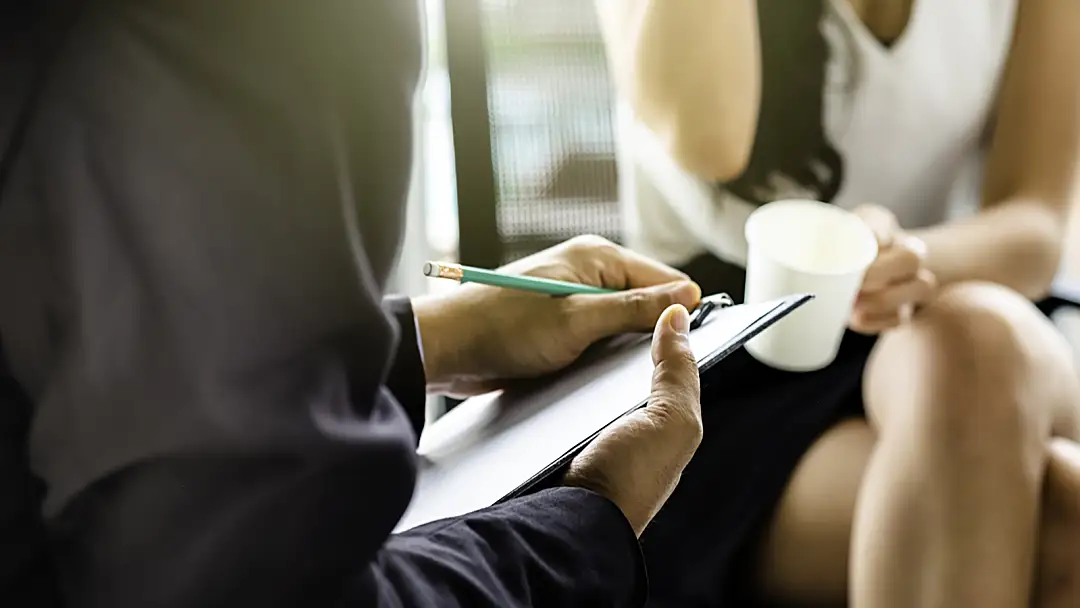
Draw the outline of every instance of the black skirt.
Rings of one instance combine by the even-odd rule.
[[[823,370],[807,373],[780,372],[756,361],[742,349],[706,373],[702,386],[703,441],[673,494],[641,538],[650,578],[650,607],[712,606],[764,606],[754,596],[754,554],[787,484],[802,456],[825,431],[845,419],[865,416],[862,397],[862,374],[876,339],[850,332],[845,334],[836,360]],[[705,255],[682,268],[700,284],[705,294],[727,292],[738,302],[742,302],[745,270]],[[1052,297],[1035,304],[1047,316],[1072,303]]]
[[[705,375],[702,389],[703,441],[672,496],[641,538],[651,586],[650,606],[754,606],[752,566],[757,545],[800,458],[825,431],[845,418],[864,415],[861,394],[862,373],[875,339],[848,332],[836,359],[829,367],[812,373],[792,373],[769,368],[741,349]],[[712,258],[700,258],[684,268],[709,294],[725,290],[738,301],[742,298],[743,271]]]

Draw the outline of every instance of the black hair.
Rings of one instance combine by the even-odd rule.
[[[749,163],[743,175],[720,186],[748,202],[765,204],[774,190],[772,181],[779,176],[813,192],[819,200],[830,202],[841,188],[843,173],[843,160],[826,136],[823,117],[823,99],[827,67],[830,51],[822,29],[827,0],[757,0],[761,48],[762,87],[759,120]]]

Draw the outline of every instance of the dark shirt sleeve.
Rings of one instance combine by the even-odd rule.
[[[420,337],[417,333],[416,323],[410,299],[402,296],[392,296],[384,299],[383,304],[385,310],[395,318],[400,329],[400,336],[395,356],[386,381],[386,386],[404,409],[415,434],[419,436],[424,427],[426,402],[426,380],[420,347]]]
[[[391,537],[374,564],[362,577],[376,583],[377,605],[489,607],[502,606],[643,606],[647,595],[647,581],[639,545],[627,521],[613,503],[589,491],[575,488],[554,488],[458,518],[435,522]]]
[[[642,606],[648,590],[640,549],[628,523],[612,502],[580,488],[554,488],[457,518],[436,522],[376,542],[382,546],[371,555],[364,550],[380,527],[367,503],[381,500],[377,489],[366,484],[365,469],[381,463],[358,460],[312,466],[289,460],[256,459],[246,462],[206,457],[138,465],[102,481],[94,491],[82,494],[54,524],[68,541],[59,557],[67,606],[74,608],[190,608],[363,606],[367,607]]]
[[[381,298],[397,253],[410,174],[413,96],[421,63],[417,6],[413,0],[328,1],[258,0],[119,1],[90,3],[55,64],[0,208],[0,330],[13,376],[34,404],[27,450],[31,470],[47,487],[41,508],[60,589],[69,608],[264,608],[393,605],[592,605],[639,600],[643,591],[640,556],[626,521],[612,504],[580,490],[555,490],[394,538],[389,534],[408,505],[416,481],[415,432],[423,413],[423,376],[413,320],[406,303]]]

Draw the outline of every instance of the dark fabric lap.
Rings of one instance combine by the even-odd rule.
[[[755,546],[801,456],[823,432],[845,418],[862,415],[861,382],[862,370],[875,340],[850,333],[845,338],[836,361],[825,369],[811,373],[791,373],[772,369],[754,360],[744,349],[737,352],[707,374],[702,393],[704,432],[702,444],[682,477],[679,486],[643,536],[642,543],[650,578],[651,606],[753,606],[751,571]]]
[[[778,371],[756,361],[742,349],[705,374],[702,391],[704,440],[671,497],[641,539],[649,573],[651,593],[650,606],[754,606],[752,572],[755,546],[800,458],[820,435],[841,420],[863,414],[860,378],[875,339],[848,332],[835,361],[825,369],[808,374]],[[682,268],[702,285],[704,293],[727,292],[741,302],[744,271],[705,256]]]
[[[704,423],[704,439],[673,494],[641,539],[650,577],[651,595],[649,605],[655,608],[695,606],[766,606],[754,598],[753,569],[756,547],[800,458],[825,431],[846,418],[863,416],[862,373],[876,339],[847,332],[836,360],[827,368],[813,373],[791,373],[772,369],[754,360],[745,350],[739,350],[703,377],[702,408]],[[705,294],[725,291],[741,302],[745,271],[710,256],[701,256],[682,268],[701,285]],[[1043,314],[1050,315],[1063,303],[1052,299],[1036,303]]]

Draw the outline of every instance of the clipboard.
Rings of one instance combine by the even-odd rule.
[[[417,451],[420,462],[417,483],[411,503],[393,531],[400,532],[444,518],[458,516],[527,494],[559,471],[608,426],[621,417],[646,405],[652,381],[651,334],[623,335],[591,348],[571,367],[557,375],[515,385],[498,392],[468,399],[426,428]],[[734,305],[724,293],[706,298],[692,314],[690,342],[702,375],[746,342],[813,298],[802,293],[766,303]]]

